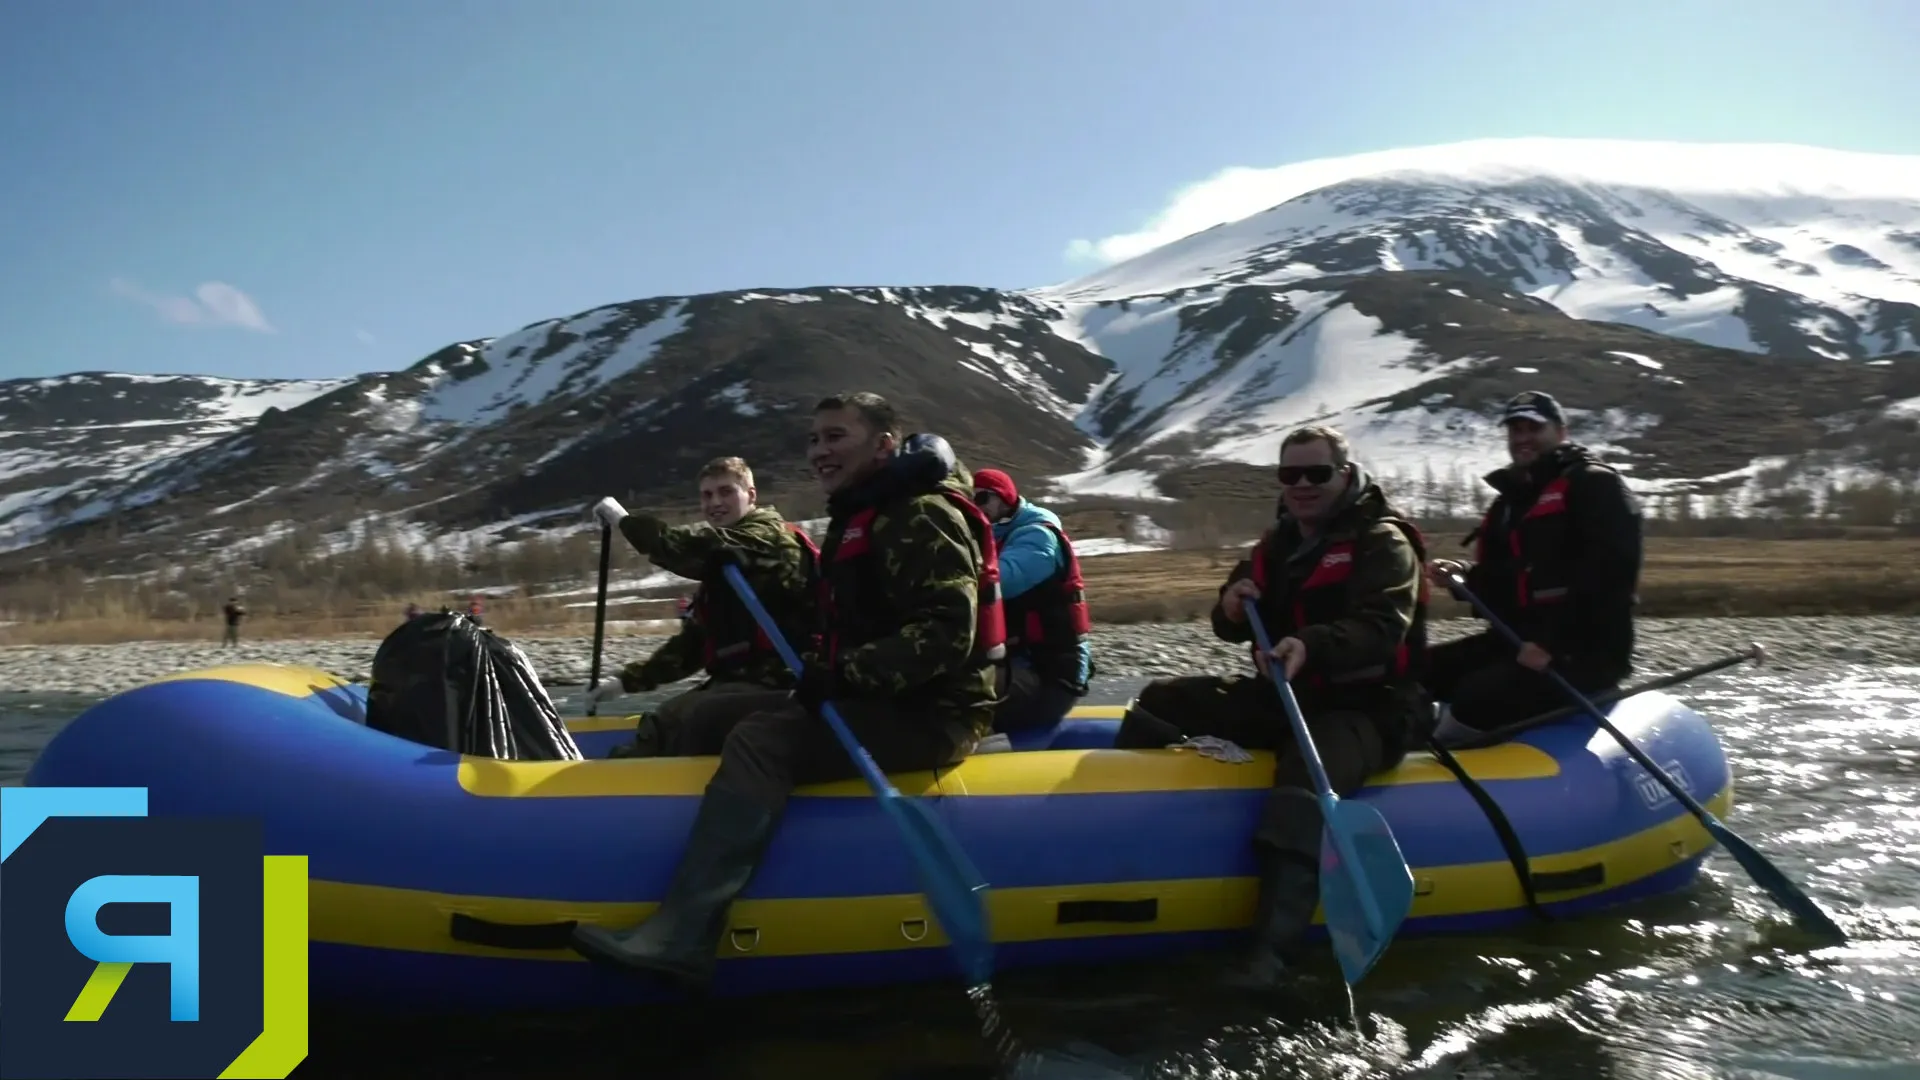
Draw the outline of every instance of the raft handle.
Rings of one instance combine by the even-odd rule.
[[[1158,921],[1158,902],[1156,897],[1136,900],[1094,900],[1062,901],[1057,904],[1056,925],[1092,922],[1144,923]]]
[[[1601,885],[1606,882],[1605,865],[1602,861],[1564,871],[1541,872],[1535,870],[1530,876],[1535,890],[1539,892],[1559,892]]]
[[[927,920],[923,918],[902,920],[899,927],[903,937],[910,942],[918,942],[923,940],[928,936],[929,928]],[[917,933],[913,931],[917,927]]]
[[[730,928],[729,935],[729,942],[736,951],[744,953],[752,951],[761,941],[761,930],[756,927]],[[743,946],[740,941],[743,936],[747,938],[747,943]]]
[[[463,913],[456,912],[450,916],[449,935],[456,941],[497,948],[530,951],[542,951],[569,948],[576,920],[531,924],[502,923]]]

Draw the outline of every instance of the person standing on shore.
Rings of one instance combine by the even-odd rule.
[[[247,612],[237,596],[228,598],[222,609],[225,625],[222,648],[238,646],[240,624]]]
[[[708,738],[702,708],[726,694],[784,692],[795,684],[792,676],[723,576],[720,552],[732,552],[757,595],[797,647],[807,644],[814,617],[812,587],[818,551],[801,526],[787,522],[774,506],[758,504],[752,471],[741,457],[721,457],[707,463],[697,476],[702,522],[672,527],[653,515],[628,513],[615,498],[604,498],[591,510],[600,521],[615,529],[660,568],[700,582],[676,634],[644,660],[628,664],[616,675],[602,678],[589,689],[586,699],[598,706],[628,693],[648,691],[704,671],[705,681],[639,717],[634,742],[615,748],[613,758],[717,754],[724,729]]]
[[[1417,528],[1391,507],[1383,491],[1350,455],[1346,437],[1329,427],[1302,427],[1285,436],[1278,471],[1284,510],[1224,583],[1210,620],[1216,637],[1237,644],[1254,640],[1244,605],[1254,603],[1273,640],[1272,652],[1253,656],[1262,672],[1276,671],[1296,687],[1299,705],[1334,794],[1348,797],[1374,775],[1399,763],[1426,710],[1415,675],[1426,646],[1426,591],[1421,569],[1425,546]],[[1228,980],[1247,990],[1277,985],[1318,904],[1322,814],[1314,785],[1275,687],[1265,675],[1158,678],[1144,687],[1122,717],[1116,748],[1162,748],[1192,739],[1202,753],[1244,763],[1247,748],[1275,750],[1274,782],[1253,837],[1259,881],[1252,948]]]
[[[1090,620],[1077,556],[1057,514],[1020,496],[1012,478],[1000,469],[982,469],[974,473],[974,499],[995,527],[1010,663],[1008,695],[995,712],[994,731],[1011,732],[1056,724],[1087,694],[1092,671]]]
[[[1544,673],[1550,663],[1576,689],[1593,696],[1620,684],[1631,673],[1637,586],[1643,559],[1642,509],[1618,472],[1581,445],[1569,441],[1565,415],[1558,401],[1544,392],[1528,391],[1512,397],[1502,412],[1511,464],[1484,477],[1497,494],[1478,527],[1462,541],[1476,546],[1473,562],[1437,558],[1428,567],[1433,583],[1450,586],[1449,575],[1461,574],[1468,588],[1527,643],[1517,652],[1490,630],[1434,647],[1421,680],[1436,703],[1444,703],[1432,734],[1443,746],[1566,704],[1564,694]]]
[[[860,392],[824,398],[815,406],[808,459],[828,500],[829,523],[821,548],[820,641],[806,656],[803,675],[792,695],[735,695],[726,701],[737,718],[725,736],[717,767],[705,789],[679,865],[657,909],[639,925],[619,930],[581,921],[572,932],[572,948],[596,962],[654,974],[697,993],[710,987],[733,900],[748,886],[797,786],[853,778],[859,770],[821,715],[828,701],[880,771],[944,769],[963,760],[990,731],[995,702],[1003,691],[1005,650],[992,526],[973,503],[971,478],[942,438],[902,434],[893,407],[876,393]]]

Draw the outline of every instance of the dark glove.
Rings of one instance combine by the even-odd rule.
[[[721,546],[707,556],[703,569],[704,579],[717,582],[719,586],[731,591],[731,583],[724,580],[724,569],[728,566],[740,567],[744,573],[744,565],[737,550],[729,546]]]
[[[820,716],[822,703],[837,697],[839,680],[836,667],[823,663],[810,663],[803,667],[801,675],[793,692],[794,701],[804,707],[811,715]]]

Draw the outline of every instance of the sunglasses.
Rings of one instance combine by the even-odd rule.
[[[1320,485],[1328,483],[1336,473],[1336,467],[1327,463],[1302,466],[1279,466],[1276,471],[1280,483],[1285,486],[1292,486],[1304,480],[1311,484]]]

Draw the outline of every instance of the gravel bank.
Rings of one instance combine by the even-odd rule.
[[[1757,640],[1769,649],[1769,665],[1784,670],[1806,670],[1843,664],[1920,665],[1920,618],[1876,616],[1730,619],[1650,619],[1641,621],[1637,672],[1649,675],[1701,663]],[[359,640],[246,642],[230,650],[213,643],[150,642],[99,646],[13,646],[0,648],[0,692],[107,694],[169,674],[235,662],[310,663],[349,678],[365,679],[377,641]],[[1245,649],[1215,641],[1204,623],[1107,625],[1096,628],[1096,656],[1102,678],[1138,679],[1199,672],[1240,670],[1246,663]],[[580,684],[591,669],[591,638],[520,639],[543,680],[555,688]],[[646,654],[663,639],[658,637],[610,638],[606,663],[611,667]],[[1471,633],[1479,624],[1465,620],[1451,620],[1435,624],[1436,641]]]

